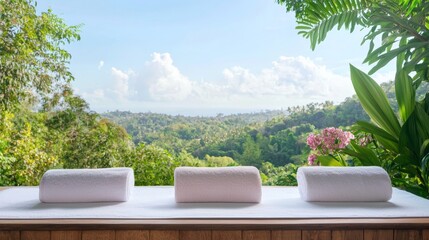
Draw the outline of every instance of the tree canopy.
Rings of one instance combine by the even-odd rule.
[[[36,2],[29,0],[0,0],[0,109],[5,110],[9,110],[15,108],[20,102],[53,99],[57,99],[67,87],[73,77],[69,70],[69,61],[72,56],[62,47],[67,43],[80,39],[78,32],[80,26],[68,26],[62,19],[57,16],[50,10],[45,12],[37,13],[36,6]]]

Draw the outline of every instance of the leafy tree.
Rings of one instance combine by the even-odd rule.
[[[123,166],[124,164],[123,156],[133,149],[133,145],[125,129],[109,120],[102,118],[97,114],[89,111],[89,107],[83,99],[70,93],[70,95],[64,97],[64,101],[58,106],[56,111],[45,113],[50,116],[46,119],[46,124],[50,129],[53,134],[49,137],[61,143],[61,151],[62,167],[69,168],[89,168]]]
[[[95,120],[87,125],[75,127],[69,130],[64,152],[63,156],[65,168],[102,168],[120,166],[124,166],[123,156],[132,149],[132,143],[131,143],[128,135],[123,128],[105,119]]]
[[[263,164],[261,170],[260,169],[264,185],[285,186],[297,186],[296,174],[297,172],[298,166],[293,164],[288,164],[283,166],[277,167],[276,167],[272,164],[268,162],[264,163]]]
[[[297,137],[293,131],[289,129],[285,129],[276,133],[275,135],[270,136],[270,150],[266,158],[267,159],[276,166],[282,166],[286,164],[291,162],[290,157],[299,153],[298,148],[297,142]]]
[[[178,166],[180,166],[179,162],[167,151],[161,148],[151,145],[147,145],[141,144],[133,151],[132,151],[125,161],[125,166],[133,168],[135,173],[135,185],[173,185],[174,181],[174,169]]]
[[[189,153],[184,150],[183,149],[180,153],[175,156],[178,162],[180,162],[180,165],[183,166],[187,166],[198,167],[205,166],[205,162],[197,158],[196,158]]]
[[[349,126],[354,124],[358,121],[368,121],[369,119],[368,115],[366,113],[362,107],[357,97],[353,96],[354,97],[348,98],[340,105],[336,108],[334,112],[335,126]],[[394,97],[395,96],[391,96],[387,99],[390,99],[393,103]],[[384,84],[387,86],[393,86],[393,84]]]
[[[13,109],[21,102],[29,98],[34,99],[47,98],[59,92],[73,80],[72,74],[69,71],[68,62],[72,56],[62,48],[64,44],[75,40],[79,40],[78,30],[78,26],[67,26],[62,19],[58,17],[49,10],[38,14],[36,10],[36,3],[31,0],[14,0],[12,1],[4,0],[0,2],[0,110],[9,110]]]
[[[244,165],[249,165],[259,167],[261,166],[262,162],[261,157],[260,159],[261,154],[261,150],[258,144],[249,136],[247,136],[245,141],[243,145],[243,153],[241,154],[239,162]]]
[[[208,167],[219,167],[234,166],[238,166],[237,162],[235,162],[232,158],[223,156],[224,157],[219,157],[206,155],[205,158]]]
[[[0,181],[0,185],[37,185],[41,177],[45,171],[57,165],[59,161],[58,156],[50,153],[49,150],[51,143],[42,137],[46,135],[48,129],[42,125],[36,123],[32,125],[28,121],[21,124],[17,123],[17,117],[10,113],[6,112],[1,112],[0,135],[0,170],[1,174]],[[20,113],[25,115],[25,112]]]

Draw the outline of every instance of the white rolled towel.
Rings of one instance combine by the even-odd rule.
[[[262,190],[261,189],[261,180],[259,172],[257,168],[248,166],[242,166],[238,167],[179,167],[175,169],[175,196],[176,202],[243,202],[257,203],[261,201]]]
[[[298,188],[302,199],[306,201],[369,201],[373,202],[378,201],[388,201],[392,195],[392,190],[391,181],[387,173],[383,168],[374,166],[368,167],[328,167],[313,166],[309,167],[300,167],[297,174]]]
[[[118,202],[127,201],[131,194],[132,189],[134,186],[134,174],[132,168],[106,168],[102,169],[62,169],[48,170],[43,176],[39,188],[39,198],[41,202],[49,203],[82,202]]]

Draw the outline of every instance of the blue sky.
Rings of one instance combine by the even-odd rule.
[[[67,48],[72,55],[71,70],[76,79],[73,85],[77,93],[88,101],[92,110],[99,112],[122,110],[137,112],[157,112],[190,115],[210,115],[218,113],[253,112],[265,109],[277,109],[314,102],[330,100],[338,103],[354,93],[347,73],[349,62],[367,71],[368,67],[360,64],[366,55],[367,47],[359,45],[366,30],[350,34],[344,31],[330,33],[326,41],[311,52],[308,40],[296,35],[294,15],[285,13],[284,8],[273,1],[258,0],[212,1],[153,1],[145,0],[101,1],[60,1],[47,0],[37,2],[40,11],[50,8],[70,25],[83,24],[81,31],[81,41],[70,44]],[[380,82],[390,80],[393,72],[388,69],[373,76]]]

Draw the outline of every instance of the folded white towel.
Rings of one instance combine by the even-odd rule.
[[[313,166],[309,167],[299,167],[297,175],[298,187],[302,199],[306,201],[388,201],[392,195],[392,190],[391,181],[387,173],[383,168],[379,167],[326,167]]]
[[[261,186],[261,180],[258,169],[254,167],[246,167],[180,167],[175,169],[175,196],[176,202],[250,202],[255,203],[260,202],[262,193]]]
[[[106,202],[127,201],[131,195],[131,191],[134,186],[134,174],[132,168],[107,168],[103,169],[64,169],[48,170],[43,176],[39,188],[39,198],[41,202],[51,203],[68,202]]]

